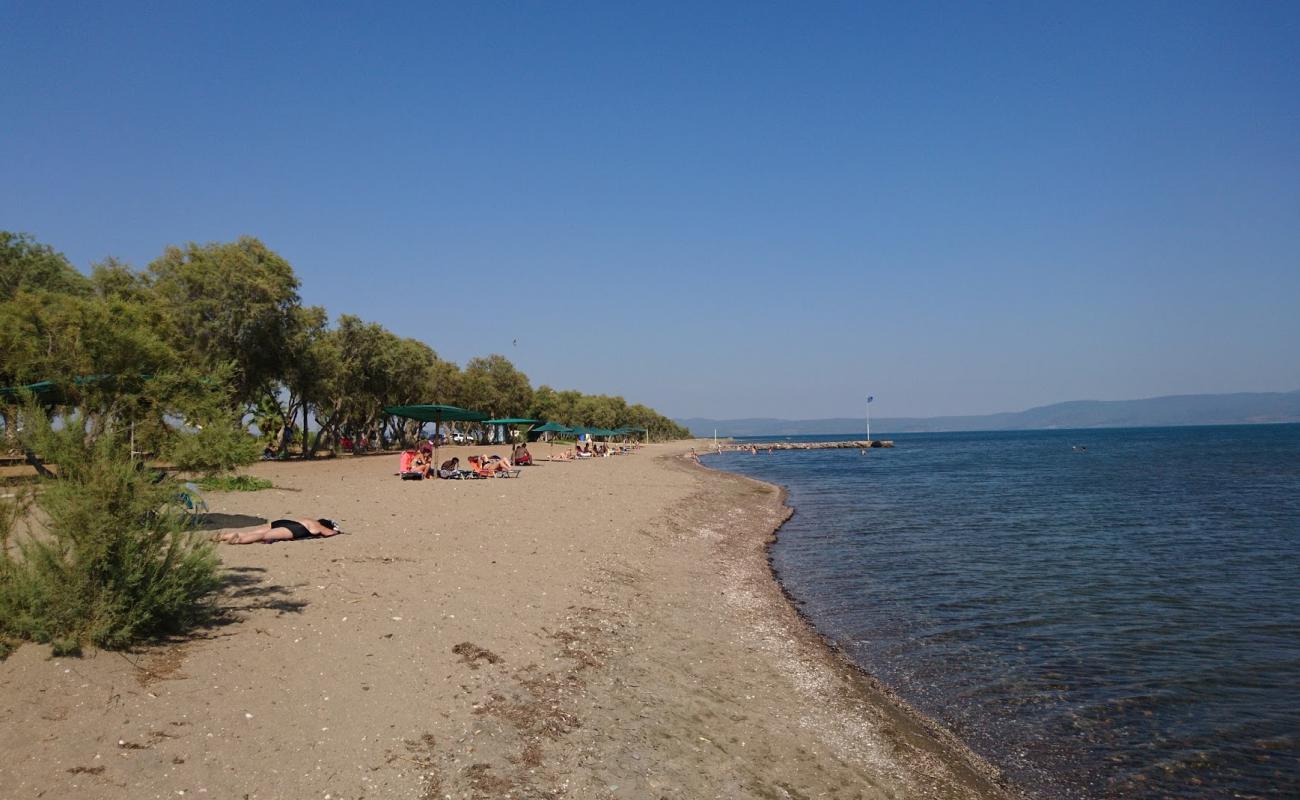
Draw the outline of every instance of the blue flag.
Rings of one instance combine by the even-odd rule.
[[[868,404],[874,400],[874,396],[869,396],[867,399]]]

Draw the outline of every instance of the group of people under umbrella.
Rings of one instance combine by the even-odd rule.
[[[532,462],[532,457],[523,441],[515,445],[510,459],[490,456],[470,464],[470,470],[461,470],[457,457],[441,463],[437,454],[444,422],[467,422],[501,427],[530,426],[528,432],[544,435],[549,443],[556,436],[576,436],[579,442],[573,451],[566,451],[557,459],[552,452],[552,460],[567,460],[613,453],[607,440],[649,433],[644,427],[628,426],[614,429],[580,426],[566,426],[552,421],[538,425],[538,420],[519,418],[490,418],[487,414],[454,406],[434,404],[385,407],[384,412],[391,415],[434,424],[434,435],[423,451],[413,454],[409,463],[404,454],[401,472],[403,477],[461,477],[518,476],[515,467]],[[594,444],[594,437],[606,438],[606,443]],[[419,459],[418,468],[413,470],[408,468]]]

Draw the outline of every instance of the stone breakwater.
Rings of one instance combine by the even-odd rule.
[[[818,442],[748,442],[743,444],[729,443],[719,445],[715,452],[728,451],[747,451],[752,448],[760,451],[775,450],[801,450],[846,449],[893,448],[895,443],[891,440],[858,440],[852,441]]]

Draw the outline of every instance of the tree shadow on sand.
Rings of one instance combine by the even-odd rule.
[[[306,601],[294,599],[294,587],[275,583],[267,579],[268,569],[261,567],[242,566],[224,568],[213,615],[205,627],[217,628],[243,621],[250,612],[261,610],[272,610],[278,614],[300,613],[309,605]]]
[[[223,567],[213,604],[205,615],[188,631],[161,636],[132,650],[143,653],[153,649],[183,646],[198,640],[214,639],[237,634],[235,630],[222,632],[226,627],[245,622],[250,612],[269,609],[279,615],[289,613],[301,613],[309,604],[305,601],[293,599],[295,587],[278,584],[267,580],[268,569],[261,567]]]

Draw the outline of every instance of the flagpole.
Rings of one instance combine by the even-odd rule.
[[[874,398],[870,395],[867,399],[866,410],[866,428],[868,445],[870,446],[871,442],[870,425],[870,404]]]

